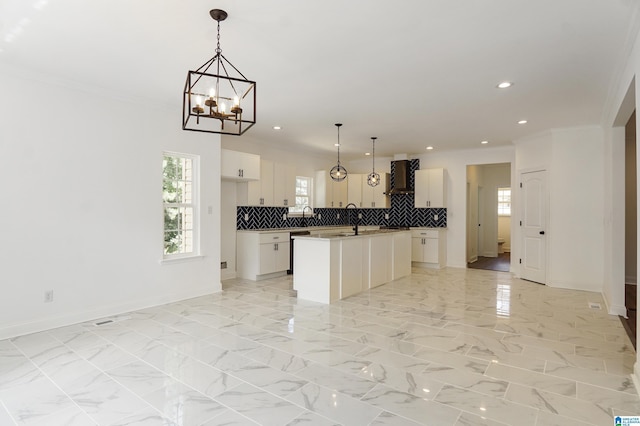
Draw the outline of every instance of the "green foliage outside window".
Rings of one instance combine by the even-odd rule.
[[[163,192],[164,214],[164,255],[192,252],[193,232],[193,207],[192,203],[193,173],[193,161],[189,158],[165,155],[163,161]]]

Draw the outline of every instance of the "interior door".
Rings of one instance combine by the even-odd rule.
[[[546,195],[547,179],[545,170],[521,173],[522,221],[521,226],[522,236],[521,278],[539,283],[546,284],[546,236],[547,214]]]

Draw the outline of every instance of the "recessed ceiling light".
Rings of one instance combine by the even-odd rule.
[[[526,124],[527,122],[527,120],[522,120],[518,121],[518,124]]]
[[[273,126],[273,129],[276,130],[281,130],[281,126]]]
[[[366,151],[365,156],[370,156],[371,155],[368,151],[367,153]]]
[[[428,150],[433,150],[433,146],[429,146],[425,148]]]
[[[486,144],[490,143],[486,140],[484,140],[480,142],[482,143],[480,144]]]
[[[339,147],[341,145],[339,143],[335,143],[334,145],[335,147]]]
[[[502,89],[508,88],[512,86],[513,84],[514,83],[507,81],[505,81],[500,83],[495,87]]]

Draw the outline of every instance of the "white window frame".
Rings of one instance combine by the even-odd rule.
[[[512,192],[510,187],[499,187],[496,194],[497,196],[497,208],[498,216],[509,217],[511,216],[512,206]],[[508,191],[509,193],[509,202],[500,201],[500,193],[503,191]],[[501,207],[504,205],[508,205],[509,212],[507,213],[501,213]]]
[[[298,196],[297,190],[298,188],[298,180],[303,179],[307,180],[307,186],[309,192],[307,196],[309,200],[309,207],[313,208],[313,178],[306,176],[296,176],[296,195],[295,193],[294,203]],[[289,207],[289,216],[294,217],[298,216],[302,217],[302,209],[298,208],[298,204],[294,204],[294,206]],[[314,214],[308,211],[304,215],[310,217]]]
[[[200,157],[197,155],[168,151],[164,151],[162,158],[163,169],[162,170],[162,183],[164,188],[164,157],[182,158],[191,160],[192,168],[191,178],[192,192],[191,203],[175,203],[165,202],[163,196],[162,201],[162,246],[161,250],[163,262],[178,260],[188,260],[201,257],[200,252],[200,203],[199,199],[200,191]],[[192,209],[192,244],[190,252],[185,252],[166,254],[164,246],[165,240],[164,213],[167,206],[176,207],[186,207]]]

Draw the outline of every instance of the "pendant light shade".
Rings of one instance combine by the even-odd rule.
[[[331,180],[339,182],[343,181],[347,176],[348,172],[340,163],[340,128],[342,125],[340,122],[335,124],[338,130],[338,141],[337,145],[338,149],[337,163],[330,171]]]
[[[372,166],[372,171],[367,177],[367,182],[369,186],[373,187],[377,186],[380,182],[380,176],[379,174],[375,172],[375,142],[377,138],[378,137],[371,137],[372,141],[372,159],[373,163]]]

